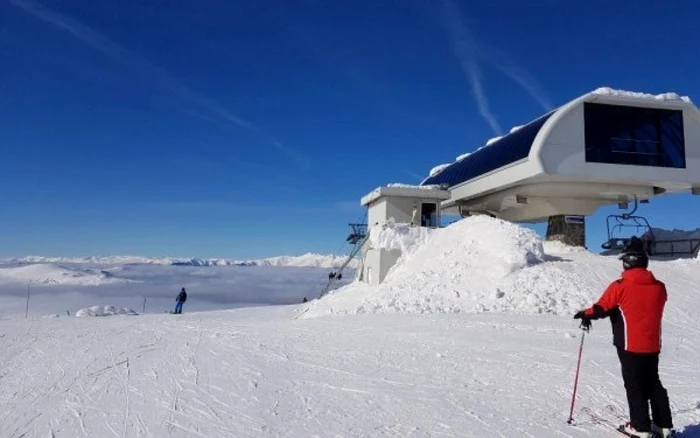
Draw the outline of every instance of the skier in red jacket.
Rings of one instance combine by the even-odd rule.
[[[666,287],[648,269],[648,257],[641,240],[633,236],[620,258],[623,264],[622,278],[611,283],[597,302],[590,308],[580,311],[574,315],[574,319],[582,319],[582,326],[589,327],[591,320],[609,317],[612,323],[613,343],[616,347],[621,366],[621,370],[627,397],[630,416],[630,422],[621,427],[623,432],[633,437],[646,438],[652,436],[652,432],[663,437],[669,437],[674,433],[668,395],[659,378],[658,371],[659,355],[661,348],[661,328],[664,309],[667,298]],[[649,406],[651,404],[652,424],[649,414]]]

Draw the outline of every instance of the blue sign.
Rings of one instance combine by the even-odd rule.
[[[566,223],[577,224],[584,224],[585,222],[585,216],[576,215],[574,216],[565,216],[565,221]]]

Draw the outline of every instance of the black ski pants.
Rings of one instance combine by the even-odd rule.
[[[659,353],[636,353],[628,352],[623,349],[618,349],[618,355],[621,365],[621,369],[629,407],[631,425],[638,431],[651,431],[649,409],[651,405],[651,414],[654,424],[661,428],[672,428],[672,419],[667,391],[663,386],[658,375]]]

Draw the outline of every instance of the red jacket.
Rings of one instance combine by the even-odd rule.
[[[651,272],[643,268],[633,268],[623,272],[621,279],[610,284],[596,304],[585,310],[585,315],[591,319],[610,317],[613,328],[613,342],[616,347],[635,353],[658,353],[661,349],[661,328],[664,309],[667,298],[667,292],[664,283],[657,280]]]

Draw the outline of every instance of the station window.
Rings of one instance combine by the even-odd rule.
[[[656,109],[592,103],[584,103],[586,162],[673,168],[686,168],[683,119],[682,111],[678,110]]]

